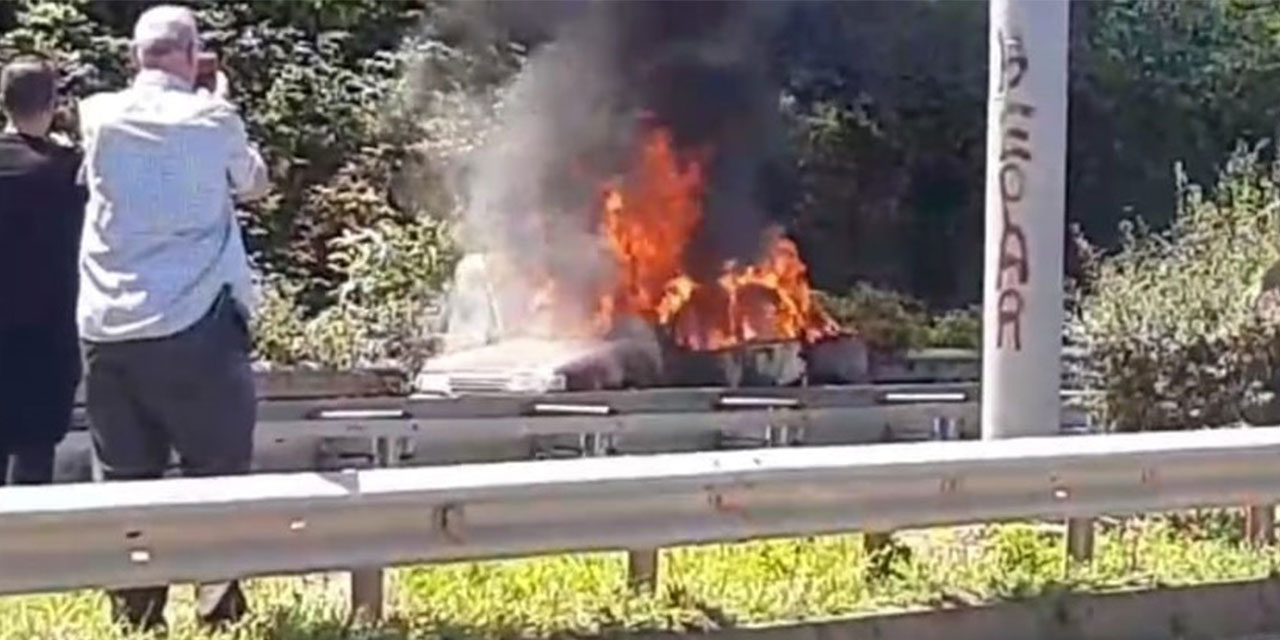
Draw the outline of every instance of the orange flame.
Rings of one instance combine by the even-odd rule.
[[[697,282],[684,268],[685,253],[702,216],[705,153],[678,154],[668,131],[655,127],[646,137],[630,174],[606,186],[602,201],[601,231],[617,266],[613,290],[599,300],[593,324],[598,332],[606,332],[620,316],[633,315],[666,328],[676,343],[692,350],[719,350],[744,343],[789,340],[815,341],[838,333],[838,326],[815,304],[807,279],[807,269],[794,243],[776,229],[768,230],[763,256],[751,265],[725,264],[715,281]]]

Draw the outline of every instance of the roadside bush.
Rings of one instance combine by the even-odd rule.
[[[981,306],[974,306],[968,308],[951,310],[932,317],[925,329],[925,333],[923,347],[936,348],[952,348],[978,350],[981,348]]]
[[[952,348],[979,349],[981,336],[980,315],[977,309],[959,309],[932,316],[922,303],[901,293],[877,288],[865,283],[860,283],[842,295],[818,292],[819,301],[840,325],[854,332],[872,348],[888,352],[926,348]]]
[[[1103,421],[1119,432],[1220,426],[1240,420],[1246,407],[1265,390],[1280,358],[1277,324],[1262,317],[1255,309],[1263,276],[1280,255],[1280,188],[1275,167],[1261,159],[1262,146],[1238,148],[1221,171],[1217,186],[1209,194],[1187,180],[1179,166],[1177,209],[1170,229],[1156,233],[1140,221],[1122,224],[1122,246],[1106,256],[1077,233],[1083,275],[1076,288],[1068,336],[1086,351],[1086,385],[1099,392],[1092,405]]]
[[[405,223],[384,219],[362,229],[348,231],[331,243],[330,266],[342,279],[332,304],[309,318],[298,300],[301,285],[281,277],[267,282],[255,333],[257,358],[278,365],[306,365],[330,368],[389,366],[409,372],[417,369],[435,350],[433,330],[446,281],[451,275],[457,256],[449,224],[426,216]]]

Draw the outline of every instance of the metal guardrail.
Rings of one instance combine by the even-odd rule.
[[[253,469],[260,472],[308,471],[580,457],[791,446],[837,445],[972,438],[977,437],[978,409],[975,385],[877,385],[759,389],[664,389],[563,393],[540,396],[467,396],[455,398],[371,397],[278,397],[280,387],[312,393],[326,389],[323,377],[311,376],[303,386],[285,377],[266,387],[277,392],[260,404]],[[59,445],[56,476],[58,482],[85,481],[96,477],[88,432],[74,431]],[[363,568],[352,571],[352,603],[365,610],[380,611],[384,602],[380,570]],[[632,549],[628,568],[635,583],[653,584],[659,574],[657,549]],[[1063,430],[1076,433],[1089,424],[1072,393],[1063,395]]]
[[[407,466],[609,454],[663,453],[776,445],[835,445],[935,439],[939,420],[948,426],[947,438],[977,437],[978,410],[976,385],[942,384],[765,390],[681,389],[565,394],[543,397],[475,397],[453,400],[433,400],[396,397],[280,400],[266,400],[259,405],[254,468],[260,471],[332,470],[372,465],[380,440],[395,440],[396,464]],[[60,483],[92,479],[91,440],[83,429],[72,432],[59,447],[56,478]],[[1088,425],[1088,419],[1073,396],[1064,393],[1063,423],[1075,431]]]
[[[601,549],[633,549],[772,536],[796,536],[855,530],[873,531],[1021,518],[1071,518],[1195,507],[1274,504],[1280,496],[1280,428],[835,447],[794,448],[378,470],[31,487],[0,488],[0,593],[190,581],[410,563]]]
[[[391,368],[366,368],[342,371],[296,367],[292,368],[260,368],[253,373],[259,397],[270,400],[307,399],[322,399],[340,397],[398,396],[407,393],[411,384],[406,372]],[[870,374],[869,384],[905,384],[970,383],[979,380],[981,355],[978,351],[962,349],[924,349],[905,353],[878,363]],[[1082,357],[1076,351],[1063,350],[1064,372]],[[83,404],[84,392],[83,382],[76,392],[76,403]],[[1071,387],[1069,379],[1063,386]]]
[[[788,446],[841,445],[977,437],[977,386],[972,383],[878,384],[825,387],[759,388],[666,388],[545,394],[466,395],[446,398],[405,396],[398,373],[383,371],[275,371],[256,374],[260,400],[253,469],[260,472],[307,471],[586,457]],[[96,477],[83,411],[77,411],[77,426],[59,446],[55,477],[58,482],[86,481]],[[977,364],[961,352],[907,357],[910,375],[922,380],[965,380],[965,367]],[[351,573],[354,608],[380,612],[384,601],[380,569],[357,566]],[[656,548],[631,549],[628,566],[636,583],[653,583],[659,571]],[[1073,392],[1063,393],[1063,423],[1065,432],[1076,433],[1091,426]]]
[[[407,466],[586,455],[587,444],[605,447],[609,453],[680,452],[749,446],[785,436],[786,444],[833,445],[928,439],[941,419],[960,437],[975,437],[978,418],[977,393],[980,353],[957,349],[935,349],[907,353],[881,373],[898,382],[823,388],[723,389],[658,388],[641,390],[561,393],[544,396],[476,396],[437,400],[407,397],[404,376],[397,371],[376,369],[347,371],[296,370],[262,371],[255,374],[260,399],[254,468],[260,471],[330,470],[373,465],[381,442],[394,439],[396,462]],[[79,410],[71,432],[59,448],[55,477],[58,482],[87,481],[93,477],[92,447],[83,410]],[[1063,423],[1074,431],[1088,425],[1088,418],[1070,393],[1064,395]],[[538,405],[567,405],[577,412],[532,411]],[[756,396],[774,403],[739,404]],[[583,413],[582,408],[604,410]]]

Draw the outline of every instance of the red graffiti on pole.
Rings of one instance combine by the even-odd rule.
[[[1006,98],[1000,117],[1001,148],[998,175],[1002,216],[996,279],[997,299],[997,349],[1004,349],[1006,344],[1015,351],[1020,351],[1022,346],[1021,333],[1022,319],[1026,304],[1023,289],[1029,278],[1029,248],[1025,232],[1016,215],[1028,194],[1026,168],[1032,160],[1030,126],[1035,110],[1031,105],[1009,99],[1009,93],[1020,86],[1030,67],[1021,36],[1015,35],[1008,37],[1001,31],[997,35],[1000,69],[998,95]]]

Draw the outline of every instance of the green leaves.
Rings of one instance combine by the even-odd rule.
[[[449,225],[427,217],[405,222],[383,219],[357,230],[348,230],[332,242],[331,266],[342,280],[335,292],[335,301],[313,317],[306,318],[297,301],[298,285],[279,279],[270,284],[256,332],[258,357],[277,364],[306,364],[337,368],[368,366],[392,366],[411,372],[436,350],[432,329],[438,312],[441,293],[457,259]]]
[[[21,54],[37,54],[51,57],[63,74],[63,89],[68,95],[80,97],[94,92],[123,85],[127,76],[128,54],[127,38],[95,20],[87,11],[91,3],[84,0],[36,1],[30,0],[19,3],[16,16],[17,27],[0,35],[0,60]]]
[[[1100,253],[1081,237],[1077,239],[1084,249],[1083,284],[1076,292],[1068,333],[1087,351],[1089,385],[1102,392],[1095,409],[1118,431],[1219,426],[1239,420],[1250,395],[1260,386],[1267,385],[1280,362],[1280,326],[1259,316],[1255,306],[1262,276],[1280,257],[1280,190],[1275,167],[1261,160],[1262,146],[1239,147],[1224,166],[1215,189],[1207,193],[1179,174],[1178,208],[1168,231],[1155,231],[1138,221],[1122,227],[1122,247],[1113,254]]]
[[[980,310],[976,308],[951,310],[940,315],[933,315],[918,301],[904,295],[860,283],[840,296],[821,292],[817,294],[824,309],[845,328],[853,332],[874,348],[892,352],[907,349],[938,348],[979,349],[981,342]]]

